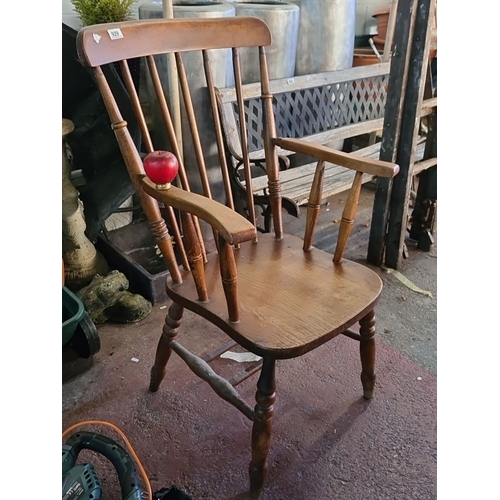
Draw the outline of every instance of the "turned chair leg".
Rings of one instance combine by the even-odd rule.
[[[364,317],[359,321],[360,327],[360,352],[362,369],[361,380],[365,399],[370,399],[373,397],[373,393],[376,377],[374,372],[375,358],[375,313],[373,309]]]
[[[262,490],[267,470],[267,459],[270,446],[272,427],[272,418],[274,411],[273,405],[275,401],[275,360],[271,358],[264,358],[261,373],[257,385],[255,414],[252,431],[252,458],[249,469],[250,481],[250,494],[252,498],[258,498]]]
[[[167,315],[163,329],[163,332],[158,344],[154,364],[151,371],[149,390],[155,392],[158,390],[159,386],[165,375],[166,371],[166,365],[170,357],[172,351],[169,345],[171,341],[176,338],[183,314],[184,308],[174,302],[170,307]]]

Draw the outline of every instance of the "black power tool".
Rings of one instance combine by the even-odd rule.
[[[145,498],[139,484],[133,459],[121,445],[106,436],[90,432],[82,431],[75,433],[68,438],[62,449],[62,500],[102,500],[102,486],[92,463],[76,464],[79,453],[85,448],[98,453],[109,459],[117,472],[123,500],[141,500]],[[192,500],[189,496],[174,486],[156,491],[153,496],[153,500]]]
[[[102,487],[93,465],[89,463],[75,465],[79,454],[83,449],[87,449],[99,453],[111,461],[117,473],[121,489],[123,500],[143,500],[142,492],[136,475],[134,462],[130,456],[120,444],[105,436],[91,432],[81,431],[70,436],[62,448],[62,500],[101,500],[102,494]]]

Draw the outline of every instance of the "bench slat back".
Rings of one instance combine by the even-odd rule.
[[[379,64],[342,70],[275,80],[270,82],[277,135],[281,137],[302,138],[323,144],[336,139],[342,139],[377,130],[382,127],[389,79],[390,63]],[[252,159],[262,159],[264,149],[262,129],[262,107],[259,84],[248,84],[243,86],[244,109],[250,154]],[[228,148],[232,155],[239,160],[243,157],[243,152],[237,131],[239,127],[239,110],[234,86],[223,89],[218,89],[221,112]]]

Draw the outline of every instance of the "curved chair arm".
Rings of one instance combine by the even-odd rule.
[[[166,190],[157,189],[155,184],[148,177],[143,177],[141,181],[143,189],[147,194],[160,201],[175,208],[189,213],[198,217],[206,222],[216,230],[224,239],[229,245],[234,245],[255,239],[257,235],[256,227],[242,216],[228,207],[212,199],[191,192],[185,191],[174,186]]]
[[[208,301],[208,295],[201,251],[198,238],[194,229],[192,215],[202,219],[214,228],[218,234],[218,246],[221,277],[228,310],[229,320],[233,322],[239,321],[239,313],[237,279],[237,270],[232,245],[256,239],[257,233],[255,226],[242,216],[231,209],[212,199],[172,186],[168,189],[161,190],[145,175],[141,180],[141,186],[147,194],[169,206],[180,209],[184,228],[184,235],[189,246],[188,251],[188,258],[198,295],[200,301]]]
[[[400,171],[397,164],[379,160],[357,156],[351,153],[346,153],[324,146],[298,139],[275,138],[274,143],[283,149],[308,155],[316,158],[318,162],[311,188],[308,205],[306,228],[303,249],[308,252],[312,247],[314,231],[319,214],[325,166],[325,161],[356,171],[353,182],[346,201],[342,215],[337,242],[333,259],[336,264],[341,262],[355,217],[359,200],[363,174],[368,174],[383,177],[392,178]]]
[[[397,164],[379,160],[357,156],[353,153],[345,153],[337,150],[300,139],[275,138],[274,143],[281,148],[288,151],[305,154],[317,158],[315,159],[326,161],[347,168],[361,172],[382,177],[394,177],[399,171],[399,167]]]

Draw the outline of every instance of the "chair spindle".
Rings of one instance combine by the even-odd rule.
[[[247,195],[247,204],[248,216],[251,223],[256,225],[255,209],[252,188],[252,179],[249,155],[247,130],[242,89],[242,83],[240,59],[239,53],[237,48],[233,48],[233,65],[238,107],[239,124],[240,134],[240,141],[242,150],[244,171]]]
[[[140,129],[145,148],[148,153],[152,152],[154,149],[153,145],[146,121],[134,83],[132,77],[128,63],[125,59],[120,62],[120,68],[125,81],[125,84],[130,97],[132,106]]]
[[[195,155],[202,184],[203,192],[206,197],[212,199],[212,196],[207,173],[205,161],[203,154],[201,142],[190,92],[185,67],[180,53],[175,53],[175,57],[178,75],[183,97],[189,126],[191,133]]]
[[[265,49],[262,45],[259,49],[259,55],[261,78],[261,97],[263,108],[263,129],[264,145],[266,161],[266,169],[268,177],[269,197],[272,212],[275,235],[277,239],[283,239],[282,203],[281,184],[279,174],[279,164],[277,148],[274,146],[273,139],[276,138],[276,131],[273,106],[272,105],[273,95],[271,94]]]
[[[234,203],[225,150],[223,134],[221,126],[219,111],[210,61],[207,49],[202,51],[203,56],[205,75],[209,92],[210,99],[214,121],[214,126],[217,146],[226,199],[226,205],[234,210]]]
[[[235,322],[239,321],[239,308],[238,301],[237,278],[237,271],[233,247],[220,236],[219,237],[219,258],[221,275],[223,288],[226,299],[228,309],[229,319],[231,322]]]
[[[322,160],[318,161],[314,177],[310,196],[307,207],[307,212],[306,227],[303,245],[304,251],[309,251],[312,247],[312,243],[316,224],[319,216],[321,197],[322,197],[325,162]]]
[[[208,295],[205,276],[203,257],[199,240],[193,222],[193,216],[187,212],[181,211],[181,217],[184,237],[186,241],[186,248],[191,271],[197,292],[199,300],[203,302],[208,301]]]
[[[194,109],[185,68],[182,58],[181,53],[175,53],[175,57],[179,80],[183,96],[187,117],[193,143],[194,150],[198,166],[199,173],[202,185],[203,192],[206,197],[212,199],[212,195],[209,181],[199,132]],[[214,241],[217,241],[218,236],[216,231],[212,228],[214,239]]]
[[[356,171],[354,178],[342,215],[336,247],[334,255],[333,262],[336,264],[341,263],[345,249],[352,227],[356,213],[359,200],[362,181],[363,172]]]

